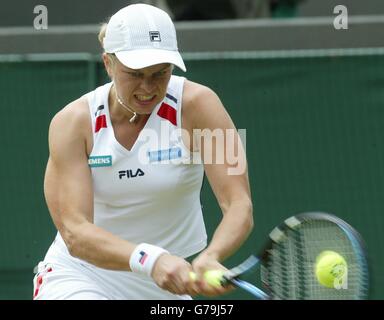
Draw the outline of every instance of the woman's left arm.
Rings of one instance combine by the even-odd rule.
[[[223,216],[213,235],[212,239],[208,246],[192,263],[195,272],[201,275],[206,270],[222,267],[220,263],[235,252],[242,245],[249,235],[253,227],[253,218],[252,203],[245,152],[238,133],[231,119],[217,95],[210,89],[198,84],[189,82],[185,88],[186,95],[185,99],[187,123],[193,130],[193,143],[198,146],[204,165],[205,172],[222,212]]]

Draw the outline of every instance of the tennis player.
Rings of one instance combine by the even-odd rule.
[[[253,227],[252,208],[247,171],[234,175],[227,174],[231,164],[226,161],[220,164],[189,161],[198,152],[201,159],[207,151],[193,148],[193,129],[234,130],[234,125],[216,94],[209,88],[172,74],[174,66],[187,70],[178,51],[175,28],[169,16],[163,11],[153,6],[136,3],[119,10],[101,30],[99,36],[104,49],[103,58],[106,70],[112,81],[70,103],[54,116],[49,127],[49,146],[50,154],[46,170],[44,190],[48,208],[58,232],[43,261],[38,264],[38,271],[34,279],[34,299],[189,299],[196,295],[216,296],[225,293],[231,289],[211,287],[202,277],[204,270],[223,268],[222,261],[234,253],[246,239]],[[205,171],[222,211],[223,217],[208,245],[200,200],[200,192]],[[189,274],[193,270],[198,276],[197,281],[192,281]],[[159,144],[155,139],[147,139],[150,135],[162,137]],[[234,139],[235,147],[242,151],[241,146]],[[178,131],[187,134],[177,135],[178,139],[172,139]],[[239,152],[245,162],[244,152]]]

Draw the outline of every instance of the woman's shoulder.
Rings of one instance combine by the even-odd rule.
[[[66,132],[81,131],[91,126],[90,117],[90,113],[86,97],[83,96],[71,102],[64,107],[55,114],[51,121],[50,129],[55,129],[56,127],[61,130],[64,126]]]
[[[209,87],[205,85],[195,82],[186,79],[184,83],[183,98],[183,103],[192,103],[197,101],[202,100],[208,97],[216,96],[216,93]]]
[[[197,83],[192,81],[186,80],[184,85],[183,100],[183,109],[184,117],[188,121],[190,120],[192,124],[196,124],[197,121],[201,118],[211,117],[213,115],[217,112],[217,109],[223,107],[219,97],[210,87]]]

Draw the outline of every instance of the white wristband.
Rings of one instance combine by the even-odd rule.
[[[134,272],[147,275],[147,276],[151,277],[152,270],[157,259],[164,253],[169,253],[168,251],[160,247],[152,245],[146,243],[142,243],[137,245],[130,257],[130,261],[129,261],[132,272]]]

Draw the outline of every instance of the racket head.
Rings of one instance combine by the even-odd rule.
[[[368,298],[369,276],[365,245],[359,233],[346,222],[332,214],[320,212],[311,212],[296,215],[287,219],[280,225],[272,230],[269,236],[269,240],[259,257],[261,261],[261,280],[264,290],[272,299],[329,300],[347,300],[364,299]],[[336,251],[347,261],[347,270],[339,285],[330,288],[320,284],[316,277],[315,267],[317,255],[326,250]]]

